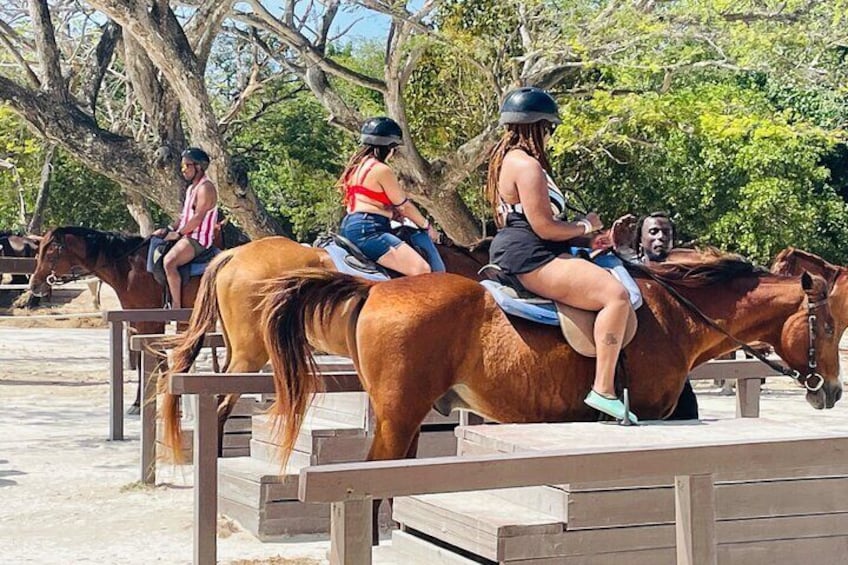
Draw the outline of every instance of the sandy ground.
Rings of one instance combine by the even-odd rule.
[[[154,488],[139,486],[138,475],[140,421],[137,416],[125,419],[125,441],[109,442],[108,333],[100,319],[39,320],[39,316],[96,311],[89,291],[57,293],[51,303],[35,310],[7,309],[0,311],[0,317],[14,315],[16,319],[0,319],[0,562],[4,564],[105,564],[192,563],[192,475],[190,467],[166,467],[159,470],[161,485]],[[263,544],[222,516],[219,522],[219,562],[237,564],[312,565],[324,563],[329,542],[321,539],[305,539],[283,544]],[[133,401],[136,388],[134,371],[126,371],[125,406]],[[119,308],[112,290],[104,286],[101,296],[101,309]]]
[[[126,442],[108,442],[108,339],[106,329],[0,327],[0,554],[2,564],[34,563],[43,564],[112,564],[191,563],[192,551],[192,496],[190,467],[160,469],[161,486],[146,489],[138,484],[139,419],[131,418],[125,422]],[[223,517],[219,519],[219,558],[221,563],[309,565],[326,563],[327,539],[302,539],[283,544],[263,544]],[[813,426],[817,416],[825,420],[848,417],[848,400],[826,414],[813,411],[803,400],[803,391],[779,379],[765,388],[761,415],[773,419],[790,418]],[[698,383],[697,388],[704,417],[733,417],[735,398],[721,395],[711,383]],[[126,403],[131,402],[136,389],[127,370]]]

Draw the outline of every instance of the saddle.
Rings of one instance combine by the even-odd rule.
[[[176,240],[168,241],[158,237],[151,236],[147,260],[147,271],[151,273],[156,281],[162,286],[167,288],[167,281],[164,268],[164,257],[176,242]],[[221,251],[213,246],[198,255],[190,262],[178,268],[181,277],[184,286],[191,277],[201,276],[210,262]]]
[[[391,277],[388,271],[371,260],[352,242],[340,234],[329,232],[328,234],[321,236],[314,242],[313,246],[327,251],[337,271],[355,276],[377,281],[387,280]]]
[[[515,276],[505,274],[497,265],[490,264],[482,268],[491,280],[480,281],[485,289],[491,294],[498,305],[506,314],[526,319],[536,323],[560,327],[564,337],[571,347],[580,354],[587,357],[597,357],[594,339],[594,326],[597,313],[577,308],[534,295],[525,289]],[[604,256],[604,261],[592,261],[606,268],[628,289],[631,305],[622,346],[627,346],[635,336],[637,328],[637,318],[635,309],[642,305],[642,297],[637,286],[619,259],[613,256]]]
[[[338,271],[371,280],[381,281],[400,276],[399,274],[389,269],[384,268],[369,258],[351,241],[338,233],[330,232],[325,235],[321,236],[314,242],[313,246],[321,248],[327,251]],[[411,237],[413,231],[404,225],[392,231],[395,235],[411,246],[423,257],[427,259],[427,254],[416,245]]]

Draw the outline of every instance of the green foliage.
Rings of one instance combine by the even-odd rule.
[[[108,230],[118,230],[137,232],[138,228],[128,212],[120,188],[113,182],[87,169],[60,150],[54,157],[50,192],[43,226],[76,225]],[[20,223],[19,186],[23,188],[27,213],[31,215],[35,202],[44,155],[43,144],[24,125],[22,120],[4,106],[0,106],[0,157],[16,166],[14,170],[0,168],[0,230],[24,231],[27,226]]]
[[[334,186],[347,158],[354,148],[353,140],[335,128],[327,124],[320,104],[309,96],[301,96],[276,107],[250,124],[250,128],[236,134],[231,145],[235,158],[247,165],[251,184],[257,192],[270,213],[289,223],[296,238],[305,242],[320,232],[337,226],[342,214],[341,197]]]
[[[665,209],[674,213],[680,241],[707,244],[744,254],[764,263],[789,244],[818,253],[842,264],[848,259],[848,252],[841,244],[848,229],[848,208],[829,182],[829,170],[820,163],[837,142],[841,132],[827,130],[793,118],[798,112],[776,109],[765,92],[727,83],[704,83],[663,94],[647,93],[616,96],[597,91],[590,99],[565,101],[562,110],[564,124],[555,133],[552,148],[560,178],[576,179],[572,184],[609,221],[627,211],[642,213]]]

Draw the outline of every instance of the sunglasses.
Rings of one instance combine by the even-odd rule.
[[[190,167],[195,167],[197,166],[193,163],[189,162],[183,162],[180,167],[181,171],[185,171]]]

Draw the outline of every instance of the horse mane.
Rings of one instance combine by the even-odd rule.
[[[648,271],[654,276],[662,281],[676,286],[691,287],[702,287],[726,281],[745,276],[762,276],[770,274],[768,270],[761,266],[756,265],[740,255],[725,253],[713,248],[709,248],[680,255],[662,263],[653,263],[649,265],[632,265],[637,273],[641,271]]]
[[[114,232],[107,232],[84,227],[72,226],[54,228],[53,233],[53,238],[63,238],[66,234],[80,238],[85,242],[87,259],[95,259],[102,254],[108,259],[115,260],[125,257],[135,251],[144,241],[144,237]]]
[[[840,267],[831,263],[819,256],[803,250],[792,247],[788,247],[776,255],[772,269],[773,274],[788,275],[792,274],[792,268],[798,258],[805,260],[815,265],[825,272],[838,272]]]

